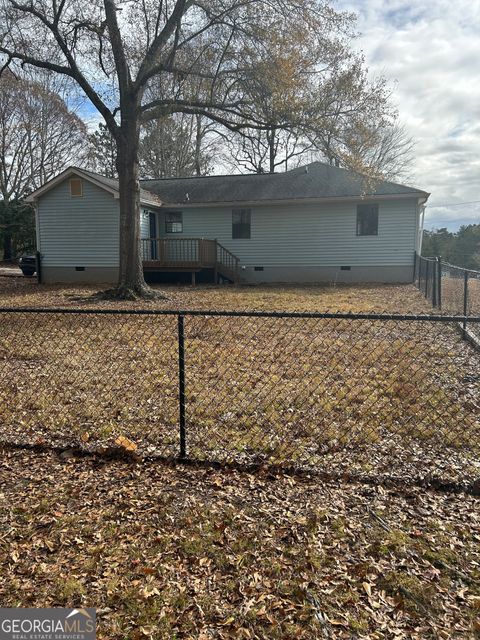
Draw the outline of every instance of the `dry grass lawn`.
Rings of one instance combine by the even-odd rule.
[[[90,298],[99,290],[98,286],[46,285],[37,285],[35,279],[0,277],[0,306],[65,307],[141,308],[196,309],[208,310],[213,309],[301,311],[328,311],[425,313],[429,311],[429,307],[412,285],[299,286],[246,286],[240,287],[207,285],[194,287],[186,286],[178,287],[167,285],[157,288],[165,293],[167,299],[153,302],[126,303],[99,302]]]
[[[437,478],[447,481],[471,482],[480,472],[477,461],[480,432],[478,389],[479,356],[452,327],[424,322],[356,321],[328,319],[219,318],[203,316],[186,318],[187,455],[193,459],[291,465],[360,477],[385,475],[402,479]],[[31,315],[4,313],[0,327],[0,434],[4,441],[96,449],[114,446],[120,436],[134,441],[140,455],[176,457],[179,452],[177,323],[176,316]],[[412,286],[243,288],[214,287],[167,289],[169,300],[141,305],[145,308],[374,311],[425,311],[425,301]],[[7,279],[0,304],[15,306],[93,307],[90,289],[37,286],[31,281]],[[111,303],[96,303],[99,308],[116,307]],[[125,308],[138,308],[138,304],[124,303]]]

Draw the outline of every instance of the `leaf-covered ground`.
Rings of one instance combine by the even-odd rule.
[[[0,601],[3,606],[95,606],[98,611],[98,637],[104,639],[243,638],[247,639],[342,638],[480,638],[480,500],[468,495],[435,493],[412,488],[402,492],[358,484],[324,484],[316,478],[253,474],[150,463],[133,464],[5,450],[0,453]]]

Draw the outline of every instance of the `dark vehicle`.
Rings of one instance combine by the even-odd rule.
[[[26,256],[22,256],[19,261],[19,266],[24,276],[30,277],[33,276],[37,269],[36,256],[34,255],[28,255]]]

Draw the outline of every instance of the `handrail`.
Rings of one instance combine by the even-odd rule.
[[[217,261],[221,264],[237,272],[239,263],[239,258],[234,254],[217,241]]]
[[[220,243],[217,241],[216,240],[217,244],[218,248],[219,248],[226,253],[232,257],[238,260],[238,257],[225,247]]]

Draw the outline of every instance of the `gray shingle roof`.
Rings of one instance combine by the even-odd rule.
[[[428,196],[427,192],[418,189],[384,181],[371,185],[360,174],[319,162],[315,162],[284,173],[266,174],[251,174],[148,180],[141,181],[142,188],[157,195],[164,204],[179,204],[184,203],[195,204],[248,202],[328,198],[342,198],[346,197],[412,195],[413,197]]]
[[[108,178],[97,173],[81,168],[74,168],[78,171],[89,175],[98,182],[104,184],[105,186],[118,191],[119,187],[118,179]],[[142,203],[161,204],[161,199],[155,192],[141,188],[140,191],[140,199]]]
[[[113,189],[118,190],[119,186],[117,179],[107,177],[92,171],[88,170],[84,168],[76,167],[72,167],[75,169],[85,174],[89,175],[97,181],[100,182]]]

